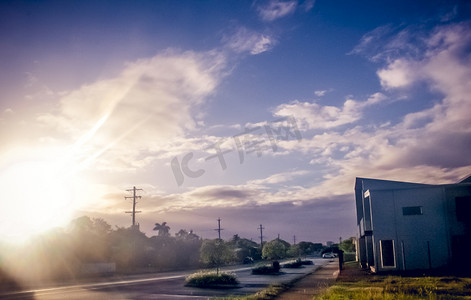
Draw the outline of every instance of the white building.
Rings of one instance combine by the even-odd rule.
[[[471,267],[468,252],[471,248],[471,176],[455,184],[433,185],[360,178],[356,178],[355,189],[355,195],[357,215],[357,221],[359,232],[357,254],[362,267],[377,271],[428,269],[446,267]]]

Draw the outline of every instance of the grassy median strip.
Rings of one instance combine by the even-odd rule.
[[[224,300],[230,300],[228,299],[235,300],[269,300],[276,299],[277,296],[293,287],[298,281],[305,277],[311,273],[308,273],[287,283],[271,285],[264,289],[259,291],[255,294],[244,296],[232,296],[213,298],[211,299]]]
[[[256,300],[270,300],[274,299],[283,292],[287,290],[293,286],[292,282],[287,284],[282,284],[272,285],[254,294],[245,296],[230,296],[224,297],[212,298],[210,299],[221,300]]]
[[[424,276],[409,277],[396,275],[375,275],[364,272],[359,274],[357,273],[349,272],[349,269],[357,268],[356,264],[347,264],[345,272],[339,276],[338,280],[322,294],[314,299],[316,300],[359,299],[405,299],[409,300],[418,299],[471,299],[471,278],[465,277],[443,276],[434,277]]]

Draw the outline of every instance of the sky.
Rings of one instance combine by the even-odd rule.
[[[276,1],[0,1],[0,220],[0,240],[21,239],[57,226],[65,226],[71,219],[83,215],[104,219],[114,226],[130,226],[132,206],[129,189],[138,188],[137,220],[141,230],[151,237],[154,223],[168,222],[172,234],[181,229],[192,230],[204,238],[216,238],[217,218],[221,218],[224,240],[236,235],[259,241],[261,223],[265,241],[280,237],[290,242],[301,241],[323,242],[356,236],[353,187],[356,177],[363,177],[436,184],[456,182],[471,173],[471,7],[470,1]]]

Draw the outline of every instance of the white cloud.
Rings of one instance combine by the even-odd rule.
[[[380,124],[356,125],[357,121],[368,115],[367,108],[384,102],[388,97],[382,93],[376,93],[361,101],[348,98],[341,107],[321,105],[317,103],[295,101],[278,106],[273,112],[275,116],[293,116],[306,132],[301,143],[296,140],[278,141],[279,152],[292,154],[301,153],[303,158],[315,165],[317,174],[325,174],[323,178],[310,186],[289,185],[293,180],[315,175],[312,171],[295,170],[291,172],[282,172],[263,178],[250,180],[243,184],[233,185],[214,185],[186,189],[182,192],[172,194],[154,193],[155,203],[149,203],[148,209],[166,211],[189,210],[206,207],[226,207],[261,206],[273,203],[320,203],[333,196],[351,195],[355,176],[428,183],[445,183],[454,182],[470,172],[471,160],[468,153],[471,146],[471,100],[471,71],[468,67],[471,58],[465,47],[471,44],[471,35],[459,25],[437,29],[434,34],[424,39],[430,45],[421,59],[399,58],[391,62],[384,70],[400,70],[407,79],[402,81],[387,73],[383,77],[384,87],[390,90],[407,86],[416,80],[425,80],[429,87],[443,95],[443,99],[432,104],[429,108],[408,114],[398,123],[392,123],[382,119]],[[182,154],[187,149],[204,145],[201,139],[180,137],[169,149]],[[414,68],[407,64],[401,65],[397,61],[410,63]],[[210,141],[218,137],[204,137]],[[322,128],[326,132],[318,133]]]
[[[319,97],[320,97],[324,96],[327,92],[327,90],[318,90],[314,92],[315,95]]]
[[[203,53],[167,51],[148,59],[141,59],[126,65],[122,72],[114,78],[100,80],[70,92],[62,97],[57,112],[38,116],[39,121],[60,133],[64,133],[71,138],[68,142],[77,141],[71,149],[79,160],[91,162],[106,152],[101,165],[106,168],[111,167],[118,168],[135,167],[149,161],[149,157],[142,157],[141,153],[159,151],[168,140],[180,136],[195,128],[196,124],[193,115],[194,111],[217,86],[221,77],[225,61],[223,56],[214,52]]]
[[[253,180],[248,182],[249,185],[257,185],[278,184],[290,181],[299,176],[301,176],[309,174],[309,172],[304,170],[300,170],[302,171],[293,171],[274,174],[266,178],[262,179]]]
[[[297,1],[285,1],[271,0],[268,4],[259,7],[258,10],[261,18],[266,21],[273,21],[277,19],[281,18],[293,13],[296,9],[297,5]]]
[[[414,62],[402,59],[397,59],[392,63],[387,66],[387,68],[379,70],[377,74],[380,79],[381,85],[385,88],[392,88],[405,87],[411,84],[417,80],[416,66]]]
[[[275,116],[294,116],[296,120],[300,122],[301,127],[305,130],[310,129],[322,129],[333,128],[352,123],[360,119],[362,115],[362,110],[366,107],[377,103],[385,99],[384,95],[380,93],[372,94],[366,101],[357,101],[350,99],[348,99],[344,102],[343,107],[327,106],[323,106],[313,102],[301,102],[297,100],[291,102],[287,104],[282,104],[275,108],[274,113]]]
[[[386,69],[391,73],[378,73],[386,89],[404,88],[416,81],[425,81],[431,90],[440,92],[443,96],[442,100],[431,104],[432,107],[405,115],[401,122],[393,126],[385,124],[378,127],[359,126],[342,132],[334,131],[316,135],[311,139],[297,145],[282,142],[279,146],[314,154],[316,158],[313,162],[330,165],[338,170],[320,185],[327,190],[331,190],[347,192],[352,187],[353,177],[358,176],[428,183],[442,183],[455,182],[471,171],[471,159],[468,154],[471,147],[471,102],[468,97],[471,93],[471,55],[468,50],[471,43],[470,23],[465,23],[436,28],[431,35],[421,37],[428,46],[417,59],[400,58],[390,63]],[[365,102],[365,106],[382,100],[373,96]],[[332,153],[347,149],[344,155],[333,156]],[[317,112],[325,109],[317,107]],[[349,110],[337,110],[340,116],[341,111]]]
[[[465,51],[467,45],[471,44],[470,34],[460,26],[438,28],[434,34],[424,39],[429,45],[421,59],[399,58],[391,62],[384,70],[401,70],[404,80],[387,73],[383,77],[384,87],[390,90],[407,86],[418,80],[425,80],[430,88],[441,93],[444,98],[426,109],[408,114],[397,124],[383,120],[380,124],[352,125],[369,114],[366,108],[385,102],[387,95],[376,92],[363,101],[348,99],[339,107],[321,105],[317,103],[294,101],[278,106],[273,112],[275,116],[294,116],[301,128],[307,132],[300,143],[296,140],[278,141],[279,152],[293,154],[297,152],[317,166],[315,170],[325,175],[320,182],[308,187],[289,185],[294,178],[313,176],[312,172],[298,171],[277,173],[265,178],[251,180],[239,185],[210,186],[168,196],[173,200],[167,202],[170,207],[236,207],[240,205],[263,205],[288,202],[292,203],[321,202],[328,197],[351,195],[356,176],[437,184],[455,182],[471,171],[471,160],[468,154],[471,144],[471,103],[468,98],[471,93],[471,73],[466,62],[471,61],[470,54]],[[320,129],[327,130],[322,133],[316,133]]]
[[[229,38],[226,43],[227,47],[238,53],[248,52],[253,55],[259,54],[265,52],[269,50],[273,47],[276,42],[274,38],[248,29],[244,27],[242,27],[237,30],[237,32]]]

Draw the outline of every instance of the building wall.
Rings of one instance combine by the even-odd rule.
[[[471,185],[464,183],[448,185],[429,185],[370,179],[357,178],[355,186],[355,193],[357,209],[357,218],[361,243],[359,254],[362,266],[373,267],[376,271],[438,268],[449,265],[462,265],[468,261],[467,255],[459,249],[471,247],[471,218],[463,220],[457,220],[456,197],[464,197],[471,199]],[[465,211],[471,211],[471,204],[464,203]],[[382,254],[384,250],[386,264],[383,264]],[[408,207],[408,213],[404,214],[403,207]],[[395,257],[393,262],[390,257]]]
[[[439,187],[427,187],[427,188],[393,190],[370,191],[373,218],[372,222],[373,234],[376,256],[376,267],[377,271],[392,269],[404,270],[436,268],[446,265],[450,260],[449,239],[447,229],[446,203],[443,188]],[[395,268],[383,268],[381,263],[380,240],[394,240]],[[422,215],[403,215],[403,207],[421,207]]]
[[[442,187],[431,188],[412,190],[404,190],[394,191],[397,206],[396,213],[398,217],[398,237],[403,242],[405,251],[406,269],[416,269],[437,268],[447,265],[450,261],[450,243],[448,231],[449,227],[447,217],[446,200],[444,196],[444,191]],[[421,206],[423,211],[423,215],[416,215],[404,216],[401,208],[411,206]]]

